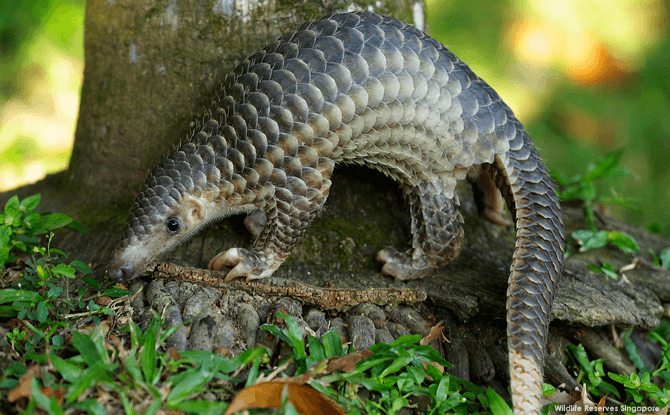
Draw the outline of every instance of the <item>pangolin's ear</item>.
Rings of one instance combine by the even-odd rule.
[[[196,198],[189,198],[186,200],[184,200],[185,205],[184,208],[184,213],[190,221],[200,221],[204,219],[206,214],[206,209],[204,205],[201,201]]]

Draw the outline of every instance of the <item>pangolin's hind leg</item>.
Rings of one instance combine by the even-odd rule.
[[[473,190],[475,194],[475,198],[480,216],[492,223],[501,226],[506,226],[511,225],[511,222],[504,218],[504,210],[506,202],[491,175],[489,172],[490,168],[488,164],[475,166],[470,169],[467,176],[469,180],[473,185]]]
[[[462,227],[463,219],[457,208],[459,203],[457,197],[453,196],[453,185],[444,183],[441,179],[433,182],[422,181],[415,187],[408,187],[404,188],[405,197],[410,207],[411,221],[411,229],[413,235],[412,248],[404,252],[399,251],[393,247],[386,248],[378,252],[376,256],[377,261],[383,263],[382,274],[393,276],[397,280],[408,280],[417,279],[430,275],[456,258],[460,253],[462,245],[463,231]]]
[[[208,268],[218,270],[226,266],[233,267],[226,276],[225,281],[244,276],[247,280],[264,278],[271,275],[289,255],[293,247],[302,236],[327,199],[331,183],[329,178],[334,164],[324,159],[324,163],[319,163],[318,168],[303,167],[299,176],[286,176],[279,173],[273,195],[262,201],[260,211],[251,214],[244,223],[255,238],[252,249],[232,248],[217,255],[210,262]]]

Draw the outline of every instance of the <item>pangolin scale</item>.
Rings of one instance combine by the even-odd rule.
[[[411,210],[412,247],[404,252],[391,248],[382,249],[375,258],[384,264],[381,272],[403,281],[430,275],[459,255],[463,234],[455,189],[457,180],[469,177],[484,194],[482,216],[495,223],[502,223],[503,197],[513,215],[517,235],[507,294],[508,351],[515,414],[538,414],[542,408],[543,354],[550,308],[562,268],[564,236],[560,206],[548,172],[524,128],[498,94],[443,45],[412,26],[395,19],[367,12],[335,14],[305,24],[247,59],[228,76],[213,102],[209,115],[190,140],[160,162],[149,175],[132,208],[124,237],[110,264],[108,275],[115,281],[126,281],[138,276],[150,262],[209,223],[234,214],[249,213],[247,225],[255,239],[251,249],[233,248],[216,256],[209,264],[211,268],[233,267],[225,279],[240,277],[251,279],[267,277],[279,267],[327,199],[333,170],[337,162],[362,164],[379,170],[399,182]]]

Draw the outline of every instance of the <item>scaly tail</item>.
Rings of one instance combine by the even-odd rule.
[[[507,327],[511,385],[515,415],[530,414],[540,414],[542,407],[543,357],[549,322],[550,309],[562,269],[564,253],[564,233],[561,212],[557,196],[547,170],[528,135],[516,119],[517,126],[515,139],[511,140],[509,153],[496,159],[496,165],[489,170],[506,200],[514,218],[516,229],[516,242],[508,285],[507,300]]]

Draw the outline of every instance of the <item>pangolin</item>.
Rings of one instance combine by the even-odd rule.
[[[123,240],[114,254],[107,273],[113,281],[127,281],[139,276],[150,262],[215,220],[242,213],[249,213],[247,225],[255,239],[251,248],[232,248],[214,257],[208,266],[214,269],[231,266],[226,278],[258,279],[271,275],[283,262],[327,199],[336,163],[360,164],[379,170],[399,182],[411,212],[412,247],[402,252],[392,247],[381,250],[375,258],[383,264],[382,272],[402,281],[428,276],[454,259],[461,250],[463,234],[455,189],[456,181],[469,177],[484,194],[482,216],[499,224],[505,200],[516,226],[516,240],[507,294],[508,347],[514,413],[537,414],[541,409],[544,346],[548,328],[550,308],[562,268],[564,252],[564,233],[559,202],[547,170],[526,131],[500,96],[442,44],[407,23],[368,12],[333,14],[305,24],[245,60],[225,80],[206,117],[187,142],[162,160],[150,173],[131,210]]]

